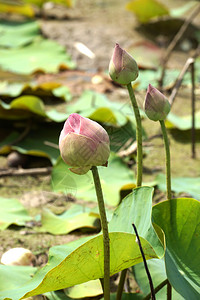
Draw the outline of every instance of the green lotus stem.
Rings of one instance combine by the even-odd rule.
[[[121,271],[120,279],[117,290],[116,300],[121,300],[124,286],[125,279],[126,277],[127,269],[125,269]]]
[[[143,165],[142,158],[143,160],[142,145],[142,130],[141,119],[139,110],[136,99],[134,93],[131,83],[130,82],[127,86],[127,87],[131,101],[133,108],[135,116],[136,122],[136,131],[137,149],[137,179],[136,183],[137,187],[141,186],[142,184],[142,177]]]
[[[128,86],[127,87],[131,101],[133,108],[136,121],[136,130],[137,150],[137,174],[136,185],[137,187],[142,186],[142,181],[143,161],[142,142],[142,129],[140,113],[131,83],[130,83],[126,85]],[[118,286],[116,299],[119,300],[122,298],[123,289],[127,271],[127,269],[123,269],[121,273],[119,284]]]
[[[170,153],[169,142],[166,129],[165,124],[163,120],[160,120],[160,123],[162,131],[164,142],[165,147],[166,161],[166,177],[167,195],[167,199],[171,199],[171,175],[170,158]]]
[[[110,298],[110,245],[109,240],[108,225],[107,221],[105,208],[102,190],[99,176],[97,167],[93,166],[91,170],[92,170],[93,178],[96,191],[100,216],[101,224],[103,235],[104,255],[104,280],[103,284],[104,288],[104,298],[105,300],[109,300]]]

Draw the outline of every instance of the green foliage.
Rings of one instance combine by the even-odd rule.
[[[15,290],[7,290],[0,293],[0,297],[9,297],[14,300],[19,298],[22,299],[31,296],[68,287],[103,277],[103,247],[102,234],[95,237],[88,237],[71,243],[66,245],[51,247],[49,255],[49,263],[36,274],[31,281],[22,287]],[[125,199],[122,202],[119,206],[111,221],[110,236],[111,262],[111,275],[123,269],[134,265],[142,261],[141,254],[136,240],[136,236],[130,230],[133,221],[139,229],[139,234],[146,236],[146,239],[141,236],[141,240],[145,254],[146,259],[160,258],[164,255],[164,250],[161,241],[163,237],[161,230],[157,227],[158,236],[151,225],[151,218],[152,188],[142,187],[137,189]],[[128,227],[124,223],[124,208],[126,214],[130,209],[133,213],[127,219]],[[153,233],[151,237],[149,231]],[[142,200],[142,206],[140,200]]]
[[[101,280],[93,280],[91,281],[77,285],[67,289],[65,289],[65,294],[69,297],[74,299],[81,298],[90,297],[94,297],[103,294],[102,287],[100,281]]]
[[[96,213],[92,212],[92,210],[80,205],[74,205],[70,207],[70,208],[60,215],[56,215],[49,210],[48,209],[44,209],[41,216],[41,222],[42,226],[37,229],[36,227],[36,230],[40,232],[48,232],[52,234],[66,234],[74,230],[82,228],[86,228],[92,230],[96,230],[100,227],[100,223],[96,221],[99,217],[100,216]]]
[[[154,222],[161,227],[165,234],[167,248],[165,258],[166,270],[168,278],[173,287],[186,299],[198,299],[200,291],[200,266],[199,262],[200,248],[200,242],[199,238],[200,232],[200,204],[197,200],[185,198],[180,198],[178,199],[173,199],[159,203],[153,207],[152,213]]]
[[[66,52],[65,48],[57,43],[53,41],[39,38],[33,42],[25,47],[21,48],[4,49],[0,49],[0,64],[2,69],[5,70],[17,73],[25,74],[29,74],[38,71],[53,73],[57,73],[60,67],[67,69],[76,67],[75,66],[70,57]]]
[[[61,122],[65,120],[67,115],[63,113],[57,112],[58,111],[51,109],[53,110],[46,111],[45,106],[43,102],[39,97],[29,95],[27,96],[22,96],[13,100],[8,104],[0,100],[0,118],[2,119],[19,120],[28,119],[33,116],[37,116],[45,118],[45,117],[50,119],[56,122]]]
[[[12,224],[14,224],[19,226],[23,226],[27,223],[26,222],[31,220],[32,219],[28,214],[28,213],[23,206],[19,201],[15,199],[7,198],[0,197],[0,204],[1,208],[0,213],[0,230],[4,230],[5,229]]]
[[[147,262],[148,268],[150,272],[153,281],[154,287],[155,288],[165,280],[167,279],[167,278],[164,259],[153,259],[148,261]],[[134,276],[143,296],[142,298],[149,294],[150,292],[149,282],[144,268],[144,264],[143,262],[139,264],[138,264],[133,267],[133,272]],[[160,290],[160,291],[156,293],[156,298],[157,300],[161,300],[166,299],[167,291],[167,285]],[[173,289],[172,290],[172,299],[181,300],[185,299]]]
[[[50,125],[46,125],[43,128],[37,127],[31,131],[30,132],[28,136],[20,141],[14,145],[13,146],[12,142],[17,140],[20,136],[20,134],[19,133],[15,131],[10,134],[4,141],[0,143],[0,152],[1,154],[8,153],[12,150],[15,150],[21,153],[29,155],[45,157],[49,158],[53,165],[54,164],[55,164],[59,155],[59,150],[56,148],[51,146],[51,142],[53,145],[57,145],[58,139],[58,134],[57,136],[58,128],[54,127],[54,128],[49,124]],[[37,140],[37,145],[36,143]]]
[[[191,196],[197,198],[195,199],[200,200],[200,179],[199,177],[193,178],[182,177],[178,177],[176,178],[172,178],[172,191],[179,193],[183,192],[187,193]],[[166,191],[166,185],[165,176],[164,174],[161,174],[157,175],[156,179],[158,186],[159,189],[163,191]]]
[[[174,128],[176,128],[180,130],[188,130],[192,128],[192,117],[193,116],[189,115],[182,117],[176,115],[172,113],[170,113],[167,118],[166,125],[169,129]],[[200,111],[199,111],[195,113],[195,127],[196,129],[200,129]]]
[[[14,266],[4,265],[0,264],[0,291],[16,289],[20,286],[28,282],[35,273],[36,273],[37,269],[37,268],[29,266]]]
[[[4,21],[0,21],[0,30],[1,34],[0,39],[0,46],[3,47],[12,48],[24,46],[34,41],[35,38],[39,36],[39,26],[38,22],[34,21],[24,22]]]
[[[73,173],[68,169],[69,167],[60,158],[57,163],[54,167],[52,173],[52,187],[55,192],[62,192],[66,194],[70,193],[73,194],[76,198],[80,198],[87,201],[96,201],[96,195],[95,191],[91,172],[81,176]],[[100,178],[104,195],[105,202],[110,205],[115,206],[119,203],[120,197],[120,190],[129,183],[131,188],[135,187],[134,183],[135,179],[134,174],[126,165],[116,154],[112,153],[108,161],[109,168],[103,167],[99,167]],[[112,176],[114,172],[115,176]]]
[[[163,4],[158,1],[154,0],[132,0],[134,1],[130,1],[127,5],[127,9],[133,12],[137,17],[140,22],[144,23],[148,22],[151,18],[159,16],[168,15],[169,15],[169,11],[168,10]]]

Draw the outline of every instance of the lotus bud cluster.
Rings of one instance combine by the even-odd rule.
[[[170,111],[171,107],[171,106],[168,100],[160,91],[155,88],[150,84],[149,84],[146,95],[144,105],[144,109],[146,114],[148,118],[154,121],[164,120],[167,116]]]
[[[110,152],[110,146],[109,137],[105,129],[96,122],[84,117],[80,116],[79,114],[73,113],[68,118],[64,125],[63,129],[61,132],[59,140],[59,147],[61,156],[65,163],[71,167],[70,170],[74,173],[81,175],[86,173],[90,170],[92,166],[97,166],[106,165]]]
[[[112,80],[119,84],[126,85],[130,83],[135,80],[138,76],[138,67],[136,62],[132,56],[130,55],[123,49],[117,44],[116,43],[114,50],[109,66],[109,73]]]

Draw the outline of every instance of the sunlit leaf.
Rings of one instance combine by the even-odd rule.
[[[193,299],[198,299],[200,294],[200,265],[199,261],[200,251],[200,202],[196,200],[188,198],[181,198],[177,199],[173,199],[159,203],[153,207],[153,221],[161,227],[165,233],[167,250],[166,251],[165,259],[167,276],[172,285],[186,300]]]
[[[65,289],[65,294],[71,298],[76,299],[88,297],[94,297],[103,294],[102,286],[101,285],[100,280],[96,279],[98,280],[94,280],[71,287],[72,288]]]
[[[88,228],[93,230],[97,230],[99,226],[97,220],[99,216],[98,214],[92,213],[91,209],[89,209],[86,207],[78,205],[74,205],[60,215],[56,215],[49,210],[48,209],[44,209],[41,216],[41,222],[42,226],[37,229],[37,231],[42,232],[48,232],[52,234],[66,234],[74,230],[82,228]]]
[[[60,158],[57,163],[54,167],[52,173],[52,187],[54,191],[58,192],[62,192],[66,194],[70,193],[76,197],[89,201],[96,201],[96,197],[91,171],[90,171],[84,175],[79,175],[75,174],[70,171],[68,167]],[[120,199],[120,190],[125,184],[130,183],[135,183],[135,178],[134,173],[130,170],[122,160],[113,153],[112,153],[108,161],[109,168],[103,167],[99,167],[100,177],[105,200],[107,204],[114,206],[118,204]],[[115,174],[115,176],[112,175]]]
[[[169,13],[168,9],[160,2],[155,0],[133,0],[128,3],[126,7],[127,7],[127,9],[134,13],[140,22],[144,23],[148,22],[151,18],[166,15],[170,14]]]
[[[12,0],[12,3],[5,3],[4,1],[0,1],[0,12],[3,13],[21,14],[26,16],[28,17],[32,17],[34,16],[34,12],[33,8],[29,5],[24,4],[20,5],[17,3],[15,4]]]
[[[67,244],[58,250],[58,254],[54,249],[54,256],[49,258],[54,261],[52,265],[50,260],[47,266],[42,269],[36,275],[28,284],[21,288],[0,293],[1,300],[8,296],[14,300],[21,299],[31,296],[40,294],[48,291],[57,290],[68,287],[88,281],[97,279],[103,277],[103,244],[102,235],[99,235],[91,239],[77,248],[71,248],[69,252]],[[110,273],[112,275],[125,268],[127,268],[142,261],[141,254],[134,234],[120,232],[112,232],[110,235],[110,252],[111,256]],[[147,259],[156,258],[158,257],[151,245],[141,237],[141,242]],[[65,258],[61,261],[64,253]]]
[[[83,93],[80,98],[76,102],[71,104],[67,109],[67,113],[72,113],[76,112],[81,114],[82,116],[90,118],[98,122],[114,125],[122,126],[127,123],[127,119],[126,115],[127,111],[131,112],[130,107],[124,103],[110,101],[104,94],[97,93],[89,90]]]
[[[0,39],[0,46],[3,47],[13,48],[16,47],[23,46],[33,41],[39,34],[39,26],[38,22],[34,21],[24,22],[4,21],[0,21],[0,34],[1,32]]]
[[[45,110],[45,106],[42,100],[38,97],[30,95],[26,95],[28,96],[22,96],[13,100],[12,100],[10,104],[8,104],[0,100],[0,118],[2,119],[19,120],[28,119],[34,115],[39,116],[43,118],[48,118],[56,122],[60,122],[65,121],[68,115],[64,113],[59,112],[53,109],[48,111]]]
[[[40,71],[54,73],[58,72],[60,67],[67,69],[74,68],[75,64],[67,53],[65,48],[54,41],[40,38],[37,39],[37,40],[23,48],[4,49],[0,49],[0,65],[3,70],[5,70],[23,74],[29,74],[33,72]]]
[[[191,178],[183,177],[178,177],[176,178],[172,178],[172,191],[174,191],[176,193],[180,193],[182,192],[187,193],[191,196],[197,198],[195,199],[200,200],[200,177]],[[166,182],[165,175],[163,174],[158,174],[156,178],[157,184],[159,189],[163,191],[166,191]]]
[[[0,208],[1,206],[0,213],[0,230],[4,230],[5,229],[12,224],[15,224],[20,226],[24,226],[26,223],[26,222],[31,220],[31,218],[28,214],[28,213],[23,206],[18,200],[10,198],[6,198],[0,197]]]
[[[142,237],[149,241],[156,252],[161,258],[164,254],[163,244],[162,243],[153,227],[151,220],[152,204],[153,188],[145,186],[143,187],[134,189],[132,193],[122,200],[122,201],[115,211],[114,210],[113,216],[109,224],[109,231],[124,232],[135,233],[131,223],[134,223],[137,228],[138,234]]]

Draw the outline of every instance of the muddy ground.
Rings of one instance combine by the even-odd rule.
[[[85,1],[78,0],[75,8],[67,10],[52,9],[44,13],[45,17],[40,19],[43,34],[47,37],[59,41],[62,45],[66,46],[68,51],[76,62],[79,69],[91,72],[95,72],[99,70],[107,70],[109,62],[115,42],[120,43],[124,48],[128,48],[132,43],[141,39],[141,35],[134,29],[137,24],[136,20],[133,15],[125,10],[125,5],[127,1],[117,0],[101,1],[83,0]],[[50,182],[50,175],[43,176],[13,177],[6,177],[0,178],[1,197],[11,197],[19,199],[30,212],[32,216],[39,214],[43,207],[50,207],[54,212],[61,213],[67,207],[69,200],[66,196],[56,194],[51,191]],[[46,262],[48,248],[54,245],[65,243],[80,237],[84,233],[76,232],[62,236],[54,236],[50,234],[35,233],[30,227],[30,229],[11,226],[10,228],[0,233],[1,238],[0,251],[0,256],[5,251],[13,247],[24,247],[31,250],[36,254],[38,259],[37,264],[42,265]],[[187,140],[181,132],[171,131],[169,135],[171,146],[172,170],[172,176],[184,176],[193,177],[200,176],[200,138],[198,138],[197,145],[197,156],[195,160],[191,158],[190,132]],[[144,158],[144,181],[152,181],[158,172],[164,171],[164,155],[163,142],[160,136],[148,142],[146,148],[147,154]],[[191,94],[190,89],[182,87],[173,105],[173,112],[180,115],[189,114],[191,110],[190,100]],[[123,88],[116,87],[108,94],[108,98],[123,101],[127,101],[128,94]],[[144,119],[143,124],[148,136],[160,134],[159,124]],[[89,58],[78,51],[75,47],[75,42],[81,42],[91,49],[95,55],[94,59]],[[181,54],[177,52],[170,62],[171,66],[174,63],[181,68],[185,62],[187,54]],[[145,92],[136,94],[140,106],[142,106]],[[166,197],[163,193],[157,192],[154,201],[160,201]],[[1,167],[7,167],[7,157],[1,157]],[[197,94],[197,107],[200,108],[200,98]],[[171,1],[169,5],[173,6],[175,1]],[[182,1],[176,1],[176,5]]]

